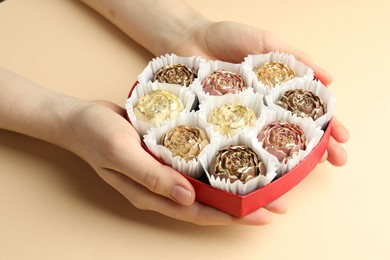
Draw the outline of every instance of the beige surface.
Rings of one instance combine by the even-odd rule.
[[[390,144],[388,133],[389,122],[388,101],[390,94],[388,79],[390,54],[387,49],[390,45],[388,0],[356,1],[311,1],[307,0],[285,1],[219,1],[195,0],[190,3],[213,20],[235,20],[269,30],[307,52],[320,64],[333,73],[335,80],[331,87],[338,99],[337,115],[350,129],[351,139],[346,147],[350,153],[346,167],[336,168],[327,163],[319,165],[301,184],[284,196],[290,207],[286,215],[276,216],[272,224],[265,227],[200,227],[176,221],[154,213],[140,211],[134,208],[96,176],[91,168],[74,155],[48,144],[10,132],[0,131],[0,259],[219,259],[221,255],[226,259],[390,259],[390,225],[388,152]],[[86,99],[108,99],[122,106],[131,84],[152,56],[103,19],[77,1],[71,0],[8,0],[0,4],[0,66],[21,74],[51,89]],[[218,4],[230,3],[218,12]]]

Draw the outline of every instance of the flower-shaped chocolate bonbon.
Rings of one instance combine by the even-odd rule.
[[[245,128],[250,127],[255,125],[257,118],[255,113],[250,109],[244,106],[236,104],[226,104],[222,106],[215,108],[209,116],[208,122],[214,125],[214,129],[224,135],[231,137],[233,136]]]
[[[222,179],[229,179],[231,183],[238,180],[244,183],[260,175],[266,175],[266,168],[264,164],[253,150],[246,146],[236,145],[230,145],[225,147],[218,151],[218,152],[211,162],[209,171],[211,175],[215,177],[215,178],[219,177]]]
[[[180,125],[163,135],[161,139],[161,144],[166,147],[171,151],[173,156],[179,156],[186,161],[196,159],[205,146],[209,144],[209,140],[207,134],[204,130],[200,128],[187,125]]]
[[[155,125],[159,125],[166,120],[169,119],[177,118],[182,110],[184,109],[183,103],[181,101],[176,95],[165,90],[153,90],[139,99],[135,105],[133,110],[135,115],[138,120],[147,121],[152,123]]]
[[[197,76],[196,72],[186,66],[182,64],[172,64],[162,67],[155,73],[153,81],[157,81],[163,83],[178,84],[183,86],[187,86],[190,85]]]
[[[300,150],[305,150],[306,148],[307,142],[305,134],[301,128],[301,127],[295,124],[283,121],[277,121],[267,124],[261,131],[258,136],[258,140],[262,143],[262,147],[271,154],[275,156],[281,162],[285,162]]]
[[[295,72],[287,66],[285,64],[277,62],[268,62],[264,64],[255,68],[254,70],[258,79],[266,86],[270,87],[274,87],[276,85],[284,83],[295,77]]]
[[[294,114],[300,117],[310,117],[314,120],[320,117],[326,113],[326,107],[323,101],[319,96],[308,90],[302,89],[292,89],[294,90],[289,90],[284,93],[277,102],[276,104],[290,111]]]
[[[214,96],[221,96],[230,93],[235,94],[247,88],[245,81],[242,76],[236,73],[222,69],[220,69],[213,72],[202,80],[202,86],[204,92]]]

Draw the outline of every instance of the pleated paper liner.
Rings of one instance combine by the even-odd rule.
[[[205,174],[198,179],[197,179],[184,175],[194,187],[197,201],[214,208],[222,211],[236,217],[242,217],[264,206],[278,198],[293,188],[303,180],[316,166],[318,164],[327,148],[329,141],[331,132],[332,120],[330,120],[319,143],[313,149],[300,163],[287,173],[268,184],[246,195],[241,196],[212,187],[209,182]],[[142,147],[156,159],[163,164],[167,164],[160,158],[159,158],[152,153],[142,141],[141,143]],[[131,88],[128,98],[130,97],[134,88],[137,83]],[[128,119],[130,123],[132,122]]]

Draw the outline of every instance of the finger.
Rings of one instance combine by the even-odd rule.
[[[333,76],[323,68],[313,61],[311,57],[307,54],[295,48],[293,48],[291,54],[292,54],[300,61],[308,66],[313,69],[315,77],[325,85],[327,86],[327,85],[331,84],[333,80]]]
[[[320,163],[322,163],[326,161],[328,157],[328,153],[326,149],[320,160]]]
[[[195,198],[195,193],[192,186],[185,177],[170,167],[165,166],[159,162],[143,149],[140,143],[139,136],[131,126],[123,120],[109,127],[118,128],[113,130],[112,129],[109,141],[102,144],[105,152],[103,165],[107,170],[112,169],[125,174],[137,182],[146,187],[151,191],[172,199],[181,204],[185,205],[189,205],[193,203]],[[115,110],[120,110],[120,107],[108,102],[102,101],[96,101],[105,106],[110,106]],[[104,116],[111,117],[113,112],[108,113],[101,113],[100,119],[104,119]]]
[[[279,198],[264,206],[264,208],[271,212],[279,214],[283,214],[287,212],[288,208],[288,206],[286,202],[280,198]]]
[[[309,55],[298,49],[278,38],[270,32],[263,31],[264,36],[263,39],[264,48],[266,52],[275,51],[283,52],[292,54],[295,58],[308,66],[313,69],[316,78],[320,80],[324,85],[329,85],[333,80],[332,75],[323,68],[318,65],[311,59]]]
[[[329,141],[328,150],[327,148],[328,154],[328,158],[327,158],[330,163],[335,166],[341,166],[345,164],[347,160],[347,153],[340,143],[339,143],[331,136]]]
[[[344,143],[348,141],[349,137],[349,133],[346,127],[339,121],[338,121],[336,117],[333,117],[332,122],[332,131],[331,133],[335,140],[339,142]]]
[[[116,166],[115,170],[123,173],[138,183],[144,186],[151,191],[174,200],[179,203],[185,205],[189,205],[193,203],[195,198],[195,192],[192,186],[185,177],[170,167],[164,165],[159,162],[143,149],[139,143],[135,143],[130,137],[127,141],[123,141],[126,145],[122,143],[118,149],[113,149],[115,154],[111,157],[115,161],[111,164]],[[116,153],[116,151],[120,151],[120,153]]]
[[[200,225],[228,225],[232,224],[253,225],[264,225],[270,223],[272,220],[272,214],[266,209],[262,208],[242,218],[237,218],[197,202],[195,202],[190,206],[183,206],[163,197],[151,192],[143,186],[124,175],[114,171],[107,171],[102,174],[104,180],[116,189],[130,201],[137,208],[145,210],[151,210],[176,219]]]

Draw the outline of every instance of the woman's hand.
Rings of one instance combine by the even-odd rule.
[[[192,186],[185,177],[173,169],[158,162],[141,147],[139,136],[129,122],[124,118],[125,110],[107,101],[82,102],[73,107],[68,122],[69,129],[66,130],[71,136],[66,137],[66,140],[71,140],[69,146],[71,150],[85,160],[105,181],[122,194],[137,208],[155,211],[173,218],[202,225],[219,225],[236,224],[263,225],[269,223],[272,218],[271,212],[283,214],[286,210],[286,205],[281,200],[277,200],[262,208],[242,218],[236,218],[195,201],[195,192]]]
[[[125,110],[107,101],[91,102],[53,92],[15,74],[0,68],[0,128],[21,133],[30,136],[55,144],[74,153],[83,159],[109,184],[125,196],[137,208],[148,210],[152,210],[177,219],[203,225],[247,224],[256,225],[262,225],[270,222],[272,216],[271,212],[282,213],[287,209],[282,201],[275,201],[245,217],[239,219],[199,203],[195,201],[195,192],[192,186],[185,177],[170,167],[163,165],[157,161],[142,148],[140,138],[129,122],[124,118]]]
[[[82,0],[87,4],[104,16],[134,40],[157,56],[169,53],[174,53],[180,56],[200,56],[210,59],[216,59],[239,64],[248,54],[258,54],[276,51],[292,54],[299,60],[313,69],[316,77],[325,85],[329,85],[332,81],[332,76],[312,60],[308,55],[280,39],[271,33],[251,26],[229,21],[213,22],[204,17],[189,6],[186,2],[176,0],[150,1],[134,0],[130,2],[115,0]],[[339,121],[334,120],[332,131],[332,138],[327,152],[324,156],[332,164],[338,166],[345,164],[348,155],[340,143],[347,142],[349,135],[347,130]],[[133,8],[136,4],[140,9]]]
[[[212,22],[206,21],[195,23],[192,30],[188,31],[188,35],[180,37],[173,41],[166,48],[163,52],[168,53],[173,53],[183,56],[191,56],[196,55],[211,59],[217,59],[225,61],[239,63],[249,54],[254,54],[267,53],[273,51],[283,52],[292,54],[299,60],[313,69],[316,77],[323,83],[328,86],[332,81],[332,76],[313,61],[308,55],[279,39],[271,33],[246,25],[234,22]],[[341,143],[347,142],[349,138],[349,134],[345,126],[334,117],[332,128],[331,137],[327,151],[323,156],[322,161],[328,160],[332,164],[336,166],[341,166],[345,164],[347,160],[347,154]]]

